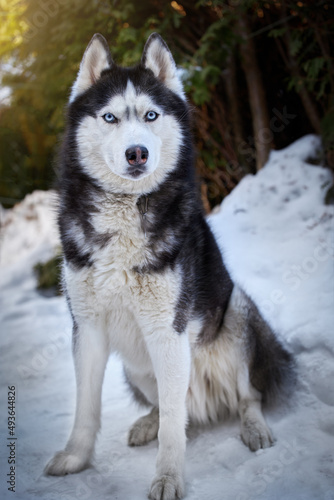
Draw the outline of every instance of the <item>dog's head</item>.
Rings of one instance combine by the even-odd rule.
[[[105,40],[100,34],[94,35],[84,54],[78,75],[72,89],[68,114],[68,124],[75,132],[76,149],[80,163],[86,172],[115,191],[138,193],[152,190],[177,166],[188,109],[182,87],[173,58],[166,44],[158,34],[154,33],[149,38],[145,46],[140,64],[132,68],[121,68],[114,63]]]

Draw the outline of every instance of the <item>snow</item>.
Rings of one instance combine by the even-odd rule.
[[[306,163],[320,148],[319,138],[307,135],[284,150],[272,152],[267,165],[254,176],[246,176],[209,218],[234,280],[242,285],[254,299],[266,318],[295,355],[298,371],[298,384],[292,399],[265,413],[277,442],[272,448],[253,453],[241,443],[238,421],[230,421],[210,427],[189,429],[186,459],[187,500],[282,500],[334,500],[334,283],[333,278],[334,234],[333,229],[334,207],[324,205],[325,193],[333,179],[328,169]],[[45,298],[37,292],[32,266],[51,257],[60,245],[55,220],[56,196],[54,192],[35,192],[11,210],[1,210],[2,226],[0,255],[1,387],[1,401],[0,498],[56,500],[130,499],[145,500],[154,471],[157,441],[142,448],[129,448],[125,442],[129,426],[145,412],[133,403],[124,382],[120,360],[114,355],[109,361],[103,391],[102,429],[97,443],[95,466],[81,473],[60,478],[43,476],[43,467],[54,452],[64,446],[70,431],[74,414],[75,384],[71,350],[71,320],[63,297]],[[16,493],[7,490],[8,457],[7,400],[8,386],[16,385]]]

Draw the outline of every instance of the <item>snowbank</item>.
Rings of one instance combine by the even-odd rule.
[[[255,176],[247,176],[224,201],[219,210],[209,218],[233,278],[242,285],[254,299],[270,323],[295,354],[299,375],[298,388],[292,400],[266,414],[277,441],[274,447],[254,454],[243,445],[239,436],[239,423],[234,421],[220,424],[212,428],[189,428],[186,475],[187,500],[297,500],[334,500],[334,353],[333,314],[334,310],[333,265],[334,246],[333,233],[334,208],[323,204],[325,192],[332,180],[329,170],[308,164],[307,159],[315,154],[321,143],[315,136],[307,136],[284,150],[272,152],[268,164]],[[64,298],[43,298],[36,292],[32,264],[50,257],[59,241],[55,225],[55,194],[36,192],[12,210],[5,212],[2,231],[0,268],[1,274],[0,309],[1,333],[1,439],[0,460],[1,498],[57,500],[86,499],[144,500],[154,471],[157,442],[142,448],[127,448],[126,435],[130,424],[143,413],[132,403],[123,381],[120,361],[113,355],[108,365],[103,394],[102,428],[97,445],[95,467],[78,474],[61,478],[42,476],[43,466],[54,452],[64,446],[71,428],[74,411],[75,384],[71,356],[71,323]],[[7,490],[8,457],[7,400],[8,386],[16,386],[16,494]]]
[[[6,210],[2,209],[1,216],[0,265],[5,266],[21,262],[28,258],[35,258],[36,262],[47,259],[52,256],[55,248],[60,245],[59,235],[56,227],[57,205],[57,195],[55,191],[36,191],[31,194],[27,195],[23,201],[10,210]]]

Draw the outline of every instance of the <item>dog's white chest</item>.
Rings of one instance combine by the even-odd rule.
[[[108,338],[108,344],[112,350],[120,353],[125,364],[130,366],[140,372],[144,366],[146,372],[151,365],[143,337],[137,320],[140,314],[141,303],[148,290],[152,290],[146,279],[139,275],[135,268],[146,263],[147,259],[146,239],[141,229],[140,215],[136,206],[132,199],[119,204],[111,202],[109,206],[103,206],[103,210],[93,216],[92,221],[95,231],[100,234],[111,234],[110,240],[104,247],[95,249],[91,266],[78,271],[66,265],[65,270],[65,276],[72,309],[75,316],[80,321],[89,321],[104,331]],[[153,283],[152,288],[159,288],[158,283]],[[145,300],[149,300],[149,293]]]
[[[136,266],[138,267],[144,263],[148,257],[148,251],[146,247],[147,240],[142,230],[142,222],[136,201],[136,197],[132,196],[128,196],[123,199],[108,199],[103,203],[102,208],[99,213],[95,214],[92,219],[93,226],[98,234],[111,234],[109,243],[103,248],[96,252],[95,266],[94,267],[95,277],[98,282],[100,278],[107,278],[111,279],[115,287],[126,285],[130,273]]]

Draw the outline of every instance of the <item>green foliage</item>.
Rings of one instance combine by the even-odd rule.
[[[332,106],[332,108],[327,112],[322,120],[321,124],[322,128],[322,136],[323,140],[326,150],[330,150],[334,151],[334,106]]]
[[[283,36],[286,32],[286,27],[282,27],[278,28],[275,28],[271,30],[268,34],[268,37],[277,38],[279,38]]]
[[[158,25],[157,17],[152,15],[152,8],[147,15],[147,2],[139,6],[134,2],[124,0],[97,3],[86,0],[55,0],[51,2],[3,0],[3,13],[8,22],[1,25],[0,35],[3,42],[0,51],[1,63],[9,63],[11,70],[3,74],[2,83],[12,89],[10,105],[0,108],[1,125],[0,152],[0,201],[7,201],[19,199],[29,192],[39,188],[50,188],[55,178],[53,163],[57,146],[64,126],[64,112],[70,88],[75,78],[85,48],[94,33],[101,32],[113,43],[112,50],[114,59],[121,64],[130,65],[138,62],[143,46],[143,41]]]
[[[297,2],[290,0],[285,3],[290,9],[291,16],[289,18],[290,24],[283,18],[283,26],[272,29],[269,33],[269,37],[282,40],[283,44],[287,45],[287,58],[291,57],[290,64],[299,67],[297,77],[294,70],[288,80],[288,90],[296,90],[298,93],[304,86],[325,109],[328,105],[328,97],[334,89],[330,89],[334,75],[332,58],[330,54],[330,46],[327,39],[334,34],[333,24],[330,20],[332,14],[330,5],[322,2],[317,6],[316,4]]]
[[[292,56],[297,56],[300,52],[302,48],[304,45],[303,40],[299,33],[297,31],[293,31],[293,35],[291,39],[290,48],[290,52]]]
[[[233,28],[233,23],[235,19],[235,13],[229,9],[227,5],[223,2],[217,1],[213,3],[218,12],[219,18],[210,24],[199,41],[198,48],[194,53],[188,67],[190,74],[190,80],[191,84],[187,89],[193,100],[196,105],[201,105],[210,101],[214,87],[218,84],[222,74],[222,68],[226,67],[226,62],[234,47],[238,39],[239,39]],[[209,2],[202,1],[197,3],[197,6],[205,5]]]
[[[0,201],[14,201],[37,188],[42,189],[51,187],[55,176],[53,165],[56,150],[64,128],[64,114],[71,86],[75,78],[85,48],[95,31],[102,33],[110,44],[113,58],[120,65],[132,65],[139,62],[146,39],[155,30],[166,39],[178,64],[183,66],[186,92],[199,111],[195,115],[195,133],[198,150],[198,165],[203,179],[218,182],[218,190],[223,196],[234,186],[238,179],[228,174],[227,165],[235,160],[233,137],[233,124],[229,120],[230,105],[226,93],[226,69],[231,58],[235,59],[237,69],[238,99],[240,103],[243,131],[246,137],[252,135],[245,83],[240,71],[239,50],[241,39],[237,28],[237,20],[242,13],[246,13],[268,86],[280,78],[283,93],[297,93],[304,84],[324,115],[329,108],[329,98],[333,93],[333,62],[325,55],[332,47],[330,35],[331,17],[330,4],[314,5],[310,2],[286,1],[286,16],[282,11],[282,3],[277,1],[253,0],[238,1],[230,0],[169,1],[159,0],[49,0],[1,0],[3,21],[0,25],[0,67],[2,71],[1,84],[11,88],[10,102],[0,102]],[[300,76],[293,75],[288,67],[281,71],[281,53],[272,51],[273,44],[280,43],[284,50],[288,25],[290,33],[290,50],[298,65]],[[282,72],[268,76],[265,62],[274,59],[273,67]],[[280,108],[274,99],[267,103],[269,109]],[[210,199],[211,204],[220,201],[219,197]],[[10,69],[5,72],[5,63]]]
[[[34,271],[37,277],[37,288],[44,293],[51,295],[61,295],[62,291],[61,284],[61,260],[62,256],[58,253],[56,256],[44,263],[39,263],[34,266]]]
[[[325,204],[328,205],[334,205],[334,186],[331,186],[328,190],[325,197]]]

